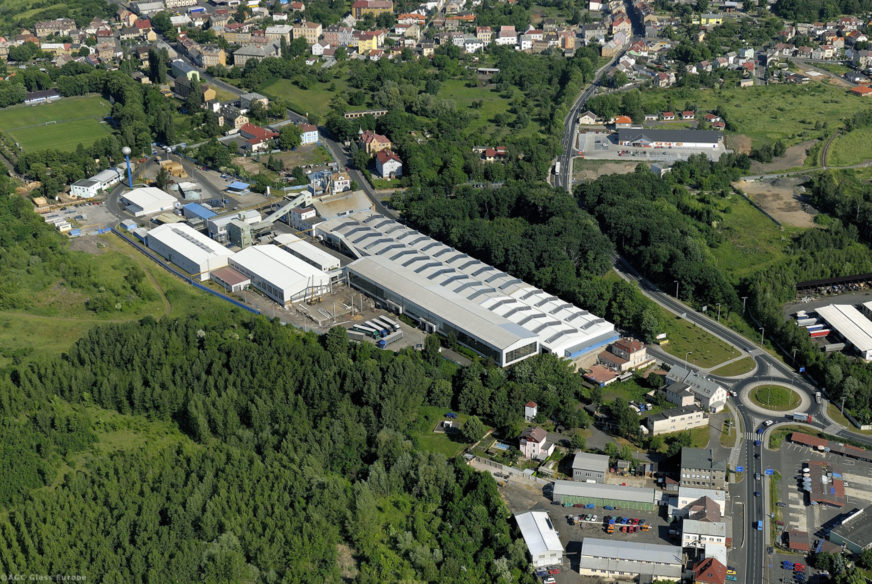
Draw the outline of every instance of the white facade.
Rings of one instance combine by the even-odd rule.
[[[233,255],[231,251],[200,233],[187,225],[186,224],[164,224],[148,232],[146,242],[148,247],[189,274],[196,275],[199,280],[204,281],[209,279],[209,271],[223,267],[228,265],[228,258]]]
[[[726,534],[726,524],[719,522],[712,522],[684,519],[682,523],[682,547],[687,547],[706,548],[710,545],[725,545],[727,537]]]
[[[703,497],[707,497],[717,504],[720,509],[722,517],[725,513],[726,495],[725,491],[701,488],[679,487],[679,493],[677,498],[675,507],[680,512],[686,510],[690,505]]]
[[[96,181],[100,184],[100,189],[103,190],[120,183],[124,178],[126,172],[124,168],[110,168],[96,174],[89,179]]]
[[[226,236],[227,232],[227,225],[235,219],[239,219],[250,225],[258,223],[262,220],[262,216],[256,210],[248,210],[248,211],[215,217],[207,221],[207,227],[209,236],[213,238],[220,238]]]
[[[319,141],[319,133],[317,128],[318,127],[310,124],[304,124],[300,126],[302,131],[301,136],[301,145],[314,144]]]
[[[515,516],[518,525],[529,551],[533,565],[538,568],[545,566],[561,564],[564,550],[556,531],[547,513],[541,512],[529,512]]]
[[[83,198],[91,198],[97,195],[100,191],[100,186],[99,182],[89,179],[83,179],[72,184],[70,194],[72,197]]]
[[[851,305],[834,305],[819,307],[816,312],[823,320],[852,346],[856,349],[862,359],[867,360],[872,360],[872,321]],[[864,312],[870,315],[869,308],[864,303]]]
[[[261,245],[247,248],[233,255],[229,262],[233,268],[251,278],[253,286],[281,305],[286,305],[297,300],[303,300],[311,294],[319,296],[329,289],[330,279],[328,275],[298,258],[274,245]]]
[[[276,236],[272,242],[279,246],[286,251],[323,272],[327,272],[341,268],[339,259],[298,237],[291,234],[283,234]]]
[[[127,211],[131,213],[136,217],[140,217],[165,211],[174,209],[178,202],[176,198],[159,189],[151,187],[143,187],[127,192],[120,197],[120,201],[127,206]]]

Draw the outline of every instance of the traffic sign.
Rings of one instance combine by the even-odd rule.
[[[805,367],[800,367],[799,372],[801,373],[805,372]]]
[[[774,470],[772,469],[765,469],[765,475],[770,476],[774,475]]]
[[[737,466],[735,470],[737,472],[744,472],[744,467],[742,466]]]

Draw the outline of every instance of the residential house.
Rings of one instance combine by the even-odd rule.
[[[695,112],[693,111],[682,111],[681,116],[682,120],[691,120],[695,119]]]
[[[518,437],[521,451],[525,458],[541,460],[547,459],[553,452],[555,448],[555,443],[547,441],[547,433],[540,427],[531,427],[523,430]]]
[[[476,38],[485,44],[490,44],[492,40],[492,32],[491,27],[487,26],[488,27],[476,27]]]
[[[727,466],[725,460],[715,458],[713,449],[707,448],[690,448],[684,447],[681,452],[681,466],[680,483],[682,487],[686,486],[699,489],[699,488],[720,490],[724,490],[727,484],[726,479]]]
[[[631,117],[627,116],[617,116],[613,122],[617,129],[624,129],[632,127],[633,121]]]
[[[668,409],[649,416],[645,419],[645,423],[649,431],[652,436],[669,433],[689,430],[698,427],[708,426],[709,421],[708,417],[696,404],[686,406]]]
[[[399,156],[390,150],[381,150],[376,153],[376,169],[379,175],[383,178],[397,178],[402,176],[402,162]]]
[[[693,24],[698,24],[704,26],[711,26],[718,25],[722,24],[723,20],[723,15],[711,13],[700,15],[694,15],[692,21]]]
[[[289,25],[273,25],[267,27],[265,30],[265,35],[267,39],[274,41],[280,41],[283,37],[287,43],[291,42],[292,27]]]
[[[675,364],[666,376],[666,384],[676,392],[685,389],[694,395],[694,400],[699,401],[702,408],[713,413],[719,412],[725,405],[727,398],[726,390],[717,383]],[[686,405],[682,403],[676,405]]]
[[[614,36],[617,32],[632,33],[632,25],[629,19],[623,17],[619,17],[614,20],[611,26],[611,32]]]
[[[866,85],[870,83],[870,79],[866,76],[858,72],[854,71],[850,71],[844,74],[844,78],[848,81],[855,84]]]
[[[191,94],[192,86],[192,81],[184,76],[179,76],[175,81],[174,91],[182,98],[186,98]],[[198,85],[203,97],[203,102],[216,99],[216,91],[207,85],[198,83]]]
[[[580,115],[578,121],[580,125],[591,125],[596,124],[597,116],[592,111],[587,111]]]
[[[514,26],[508,25],[501,26],[501,27],[496,40],[496,44],[508,46],[517,44],[518,36]]]
[[[199,55],[197,60],[197,64],[204,69],[209,67],[227,64],[225,51],[216,45],[205,45],[199,47]]]
[[[318,143],[319,139],[319,132],[317,126],[310,124],[301,124],[300,128],[302,132],[301,137],[301,144],[304,145],[310,144],[314,144]]]
[[[254,103],[258,102],[265,108],[269,106],[269,99],[261,94],[254,92],[246,93],[240,96],[239,101],[240,108],[244,110],[250,110]]]
[[[354,39],[353,35],[354,31],[352,27],[337,25],[332,25],[323,30],[323,40],[331,46],[348,46],[354,43]]]
[[[244,125],[240,128],[239,133],[246,141],[245,148],[253,151],[266,150],[268,147],[268,141],[277,137],[279,134],[273,131],[249,123]]]
[[[601,51],[601,56],[606,57],[613,57],[619,53],[622,47],[612,39],[602,46]]]
[[[361,131],[359,134],[360,147],[364,149],[367,154],[372,155],[381,150],[389,150],[393,147],[391,141],[386,137],[368,130],[365,132]]]
[[[181,76],[186,77],[190,80],[195,78],[200,82],[200,76],[198,71],[193,67],[181,60],[175,60],[171,62],[171,72],[172,76],[177,78]]]
[[[314,44],[318,40],[322,33],[322,26],[320,23],[308,22],[304,22],[293,27],[293,39],[304,38],[309,45]]]
[[[350,175],[346,172],[340,172],[336,173],[333,173],[331,177],[331,193],[340,193],[351,189],[351,182]]]
[[[124,26],[130,26],[134,24],[138,17],[135,13],[123,7],[119,7],[115,14],[115,19]],[[95,34],[98,29],[95,29],[93,33],[88,34]]]
[[[378,50],[378,35],[373,32],[362,32],[359,36],[357,45],[358,53],[362,54],[369,51]]]
[[[384,13],[393,13],[393,2],[390,0],[358,0],[352,4],[351,8],[353,16],[357,19],[363,18],[366,14],[370,14],[374,17]]]
[[[708,545],[726,545],[727,541],[726,524],[722,522],[717,522],[699,521],[687,518],[682,523],[682,548],[689,548],[705,549]]]
[[[238,131],[245,125],[249,123],[249,119],[238,108],[231,106],[226,106],[219,111],[219,125],[225,125],[229,126],[234,130]]]
[[[872,97],[872,88],[863,86],[858,87],[850,88],[849,93],[854,95],[862,97]]]
[[[720,561],[715,558],[705,558],[692,567],[694,584],[725,584],[727,568]]]
[[[34,26],[36,36],[41,39],[53,35],[65,36],[77,29],[75,21],[68,18],[59,18],[55,20],[36,22]]]
[[[608,32],[607,28],[601,23],[596,23],[594,24],[586,24],[581,27],[582,36],[585,41],[595,41],[596,39],[605,37]]]
[[[313,56],[324,56],[325,51],[330,49],[331,45],[322,39],[311,46],[311,51]]]
[[[538,413],[538,406],[535,402],[529,401],[525,406],[525,410],[524,417],[526,421],[531,421],[535,418]]]
[[[663,112],[661,115],[662,120],[667,121],[673,121],[677,118],[675,118],[675,114],[672,112]]]
[[[246,62],[253,59],[260,61],[268,57],[280,57],[281,53],[280,44],[272,42],[263,46],[248,45],[242,47],[233,53],[234,57],[234,65],[244,68]]]
[[[302,2],[291,2],[287,5],[291,11],[297,12],[301,12],[305,11],[305,4]]]

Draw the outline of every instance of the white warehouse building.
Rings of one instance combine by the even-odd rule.
[[[547,512],[534,512],[516,515],[515,517],[524,540],[528,548],[533,566],[537,568],[545,566],[562,564],[564,550],[557,533],[549,517]]]
[[[311,295],[319,296],[330,290],[330,277],[325,273],[274,245],[260,245],[247,248],[233,255],[229,261],[229,265],[251,279],[251,285],[278,303],[285,306],[295,301],[303,300]]]
[[[819,307],[816,311],[818,315],[850,345],[856,350],[861,358],[867,361],[872,360],[872,321],[852,305],[842,305],[835,304],[827,306]],[[866,304],[862,305],[865,313],[870,314],[871,307]]]
[[[146,242],[148,247],[189,274],[197,276],[199,280],[204,281],[210,278],[209,272],[228,265],[228,258],[233,255],[231,251],[185,224],[176,223],[162,225],[148,232]]]
[[[176,198],[159,189],[151,187],[144,187],[135,189],[124,194],[120,197],[120,201],[127,206],[126,210],[135,216],[140,217],[174,209],[178,202]]]
[[[613,324],[406,226],[373,212],[360,212],[351,216],[332,219],[318,225],[315,230],[326,242],[358,259],[346,267],[350,285],[363,291],[388,308],[417,320],[430,332],[438,332],[447,336],[454,332],[459,342],[503,367],[539,353],[553,353],[563,358],[575,359],[620,338]]]
[[[323,272],[327,272],[339,269],[341,264],[339,259],[298,237],[292,234],[280,234],[273,239],[274,243],[286,251]]]

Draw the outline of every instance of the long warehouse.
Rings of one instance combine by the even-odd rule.
[[[239,272],[249,277],[253,286],[281,305],[285,306],[292,302],[312,297],[320,297],[328,291],[330,286],[330,279],[328,275],[314,267],[274,245],[261,245],[247,248],[231,256],[228,264]]]
[[[599,507],[610,506],[636,510],[653,511],[657,509],[657,496],[654,488],[629,487],[574,481],[556,480],[554,484],[552,499],[564,505],[585,504],[593,504]]]
[[[438,332],[447,336],[454,332],[459,342],[503,367],[539,353],[552,353],[572,360],[619,339],[613,324],[470,256],[377,213],[365,212],[323,222],[315,230],[326,242],[358,259],[347,266],[349,283],[391,309],[417,320],[430,332]]]
[[[148,231],[146,238],[147,247],[160,255],[191,275],[196,275],[199,280],[204,281],[209,279],[209,272],[228,265],[228,258],[233,255],[231,251],[185,224],[165,224]]]
[[[273,239],[273,242],[284,250],[311,265],[324,272],[332,271],[340,268],[340,260],[326,252],[298,237],[292,234],[280,234]]]
[[[816,312],[826,323],[856,349],[862,359],[867,360],[872,360],[872,322],[853,306],[835,304],[818,308]]]

